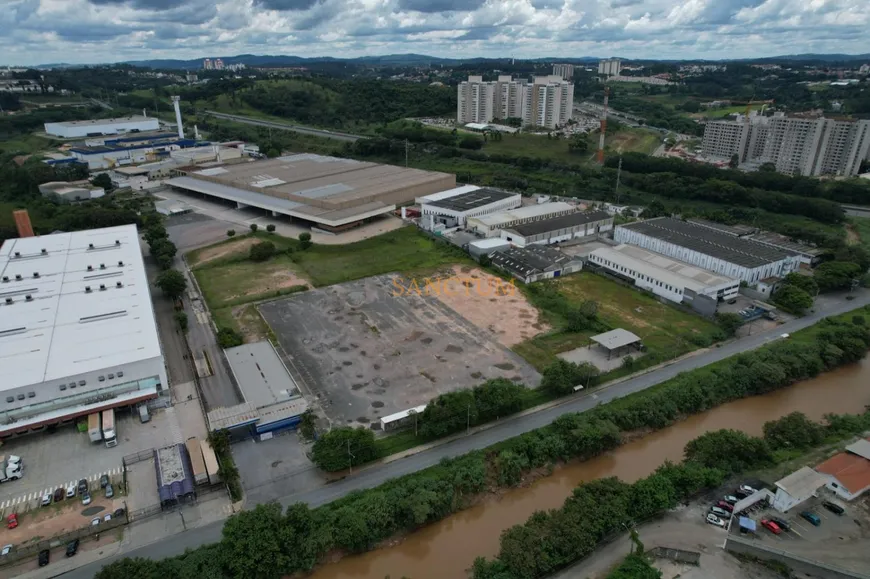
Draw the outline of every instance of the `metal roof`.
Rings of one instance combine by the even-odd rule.
[[[272,345],[268,340],[226,349],[225,353],[230,367],[242,392],[245,402],[252,404],[257,408],[271,405],[289,400],[297,394],[298,388]]]
[[[709,271],[636,246],[621,244],[615,247],[607,247],[594,250],[590,255],[603,259],[679,288],[687,288],[696,292],[730,283],[739,284],[738,280],[713,273]]]
[[[745,267],[753,268],[788,259],[792,254],[761,243],[719,232],[713,229],[668,217],[661,217],[618,226],[617,228],[622,228],[677,245],[710,256]]]
[[[125,124],[133,122],[140,122],[153,121],[156,125],[159,120],[155,117],[148,117],[137,115],[136,116],[102,119],[79,120],[71,121],[66,121],[47,123],[45,124],[69,127],[88,126],[100,126],[114,124]]]
[[[799,501],[805,500],[812,496],[818,489],[826,485],[829,478],[825,475],[817,472],[809,467],[805,466],[776,482],[776,486],[784,491]]]
[[[183,496],[194,494],[194,480],[192,474],[192,469],[186,446],[180,443],[171,446],[154,450],[154,457],[158,491],[161,503],[172,502]]]
[[[497,227],[498,225],[524,219],[531,219],[537,217],[542,217],[556,213],[575,210],[577,207],[565,202],[554,202],[552,203],[546,203],[530,205],[493,214],[473,218],[478,222],[489,227]]]
[[[519,197],[518,193],[507,192],[488,188],[483,188],[436,200],[426,202],[427,205],[462,212],[480,208],[493,203],[514,197]]]
[[[591,340],[610,350],[617,349],[635,343],[641,342],[641,338],[631,332],[621,328],[619,328],[597,335],[590,337]]]
[[[513,227],[508,230],[525,237],[556,231],[576,226],[599,221],[613,220],[613,216],[604,211],[597,210],[595,211],[579,212],[552,218],[518,225]]]
[[[844,449],[848,452],[864,458],[870,461],[870,439],[862,439],[848,446]]]
[[[0,323],[0,391],[50,381],[161,356],[161,350],[137,230],[134,225],[115,227],[8,240],[0,247],[0,275],[9,279],[0,283],[1,308]]]
[[[532,245],[524,248],[513,247],[493,253],[490,257],[493,263],[515,273],[519,273],[524,277],[544,272],[558,265],[566,265],[576,259],[552,248],[536,245]]]
[[[757,228],[739,224],[733,226],[703,219],[697,218],[687,220],[688,222],[722,232],[736,237],[750,234],[756,232]]]

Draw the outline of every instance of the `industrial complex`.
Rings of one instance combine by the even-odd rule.
[[[0,249],[0,294],[3,300],[0,332],[0,372],[3,376],[3,401],[0,407],[0,436],[25,432],[48,425],[65,422],[105,409],[130,405],[156,396],[168,383],[136,227],[130,225],[109,228],[7,240]]]
[[[421,224],[425,229],[434,230],[439,228],[464,227],[468,219],[481,217],[520,207],[522,203],[522,196],[518,193],[468,185],[417,198],[416,202],[420,204],[422,216]]]
[[[142,116],[130,116],[130,117],[45,123],[44,127],[46,134],[64,138],[80,138],[99,135],[112,135],[133,132],[155,131],[159,129],[159,123],[157,118]]]
[[[455,175],[309,154],[298,154],[250,163],[228,164],[206,168],[177,169],[174,173],[178,176],[166,181],[167,185],[179,190],[233,203],[239,208],[253,207],[308,222],[326,231],[336,232],[353,227],[368,219],[392,212],[398,205],[408,203],[419,196],[455,188]]]

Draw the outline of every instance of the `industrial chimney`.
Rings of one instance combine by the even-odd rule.
[[[18,234],[20,238],[33,237],[34,235],[29,215],[27,210],[13,210],[13,216],[16,226]]]
[[[179,102],[181,97],[177,96],[172,96],[171,99],[172,100],[175,113],[178,132],[178,135],[180,139],[184,138],[183,128]]]

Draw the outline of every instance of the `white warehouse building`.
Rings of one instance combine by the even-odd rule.
[[[47,134],[64,138],[78,138],[96,135],[112,135],[133,132],[159,131],[158,119],[144,116],[131,116],[119,118],[56,122],[52,123],[44,123],[44,129]]]
[[[708,271],[635,246],[623,244],[618,246],[596,249],[588,257],[588,261],[620,277],[631,279],[636,286],[649,291],[656,295],[676,303],[685,303],[689,305],[699,296],[706,296],[712,300],[712,313],[715,313],[715,304],[737,296],[739,289],[739,280],[715,274]]]
[[[464,227],[469,218],[485,216],[520,207],[522,200],[521,194],[486,188],[471,185],[467,185],[417,198],[417,203],[421,204],[421,224],[424,228],[432,230],[439,226],[448,227]]]
[[[0,374],[3,378],[0,394],[0,437],[30,432],[106,409],[130,405],[156,397],[167,385],[167,378],[136,226],[129,225],[116,227],[7,240],[0,249]]]
[[[500,237],[521,248],[530,245],[551,244],[598,235],[611,230],[613,226],[613,217],[604,211],[598,210],[582,212],[578,211],[556,217],[526,223],[507,229],[501,230]]]
[[[799,268],[800,260],[798,256],[768,245],[729,235],[710,228],[668,217],[661,217],[617,226],[614,231],[614,240],[637,246],[722,275],[752,284],[769,278],[782,277]]]
[[[578,211],[577,206],[564,202],[554,202],[531,205],[480,217],[467,218],[467,228],[486,237],[499,237],[500,230],[527,223],[569,214]]]

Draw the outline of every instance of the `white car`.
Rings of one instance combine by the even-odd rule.
[[[75,485],[71,485],[66,488],[66,497],[67,499],[75,497],[77,492],[77,488]]]
[[[13,545],[12,544],[8,544],[2,547],[2,551],[0,551],[0,556],[7,556],[11,551],[13,547]]]
[[[107,523],[111,521],[112,519],[112,514],[108,513],[104,515],[103,520],[103,521]]]
[[[41,502],[41,506],[47,506],[51,504],[52,500],[52,494],[50,493],[44,493],[46,494],[42,495]]]
[[[731,513],[726,510],[716,506],[710,507],[710,513],[721,518],[727,519],[731,517]]]
[[[712,513],[708,513],[706,517],[706,522],[713,525],[724,528],[726,523],[721,519]]]
[[[724,501],[732,505],[735,505],[739,500],[736,496],[730,495],[725,495],[723,498]]]
[[[758,492],[757,490],[752,487],[748,485],[740,485],[739,490],[745,493],[752,494]]]
[[[101,519],[98,517],[95,518],[91,520],[91,526],[99,526]]]
[[[91,497],[89,493],[86,493],[82,495],[81,499],[82,505],[86,506],[90,504],[91,502]]]

